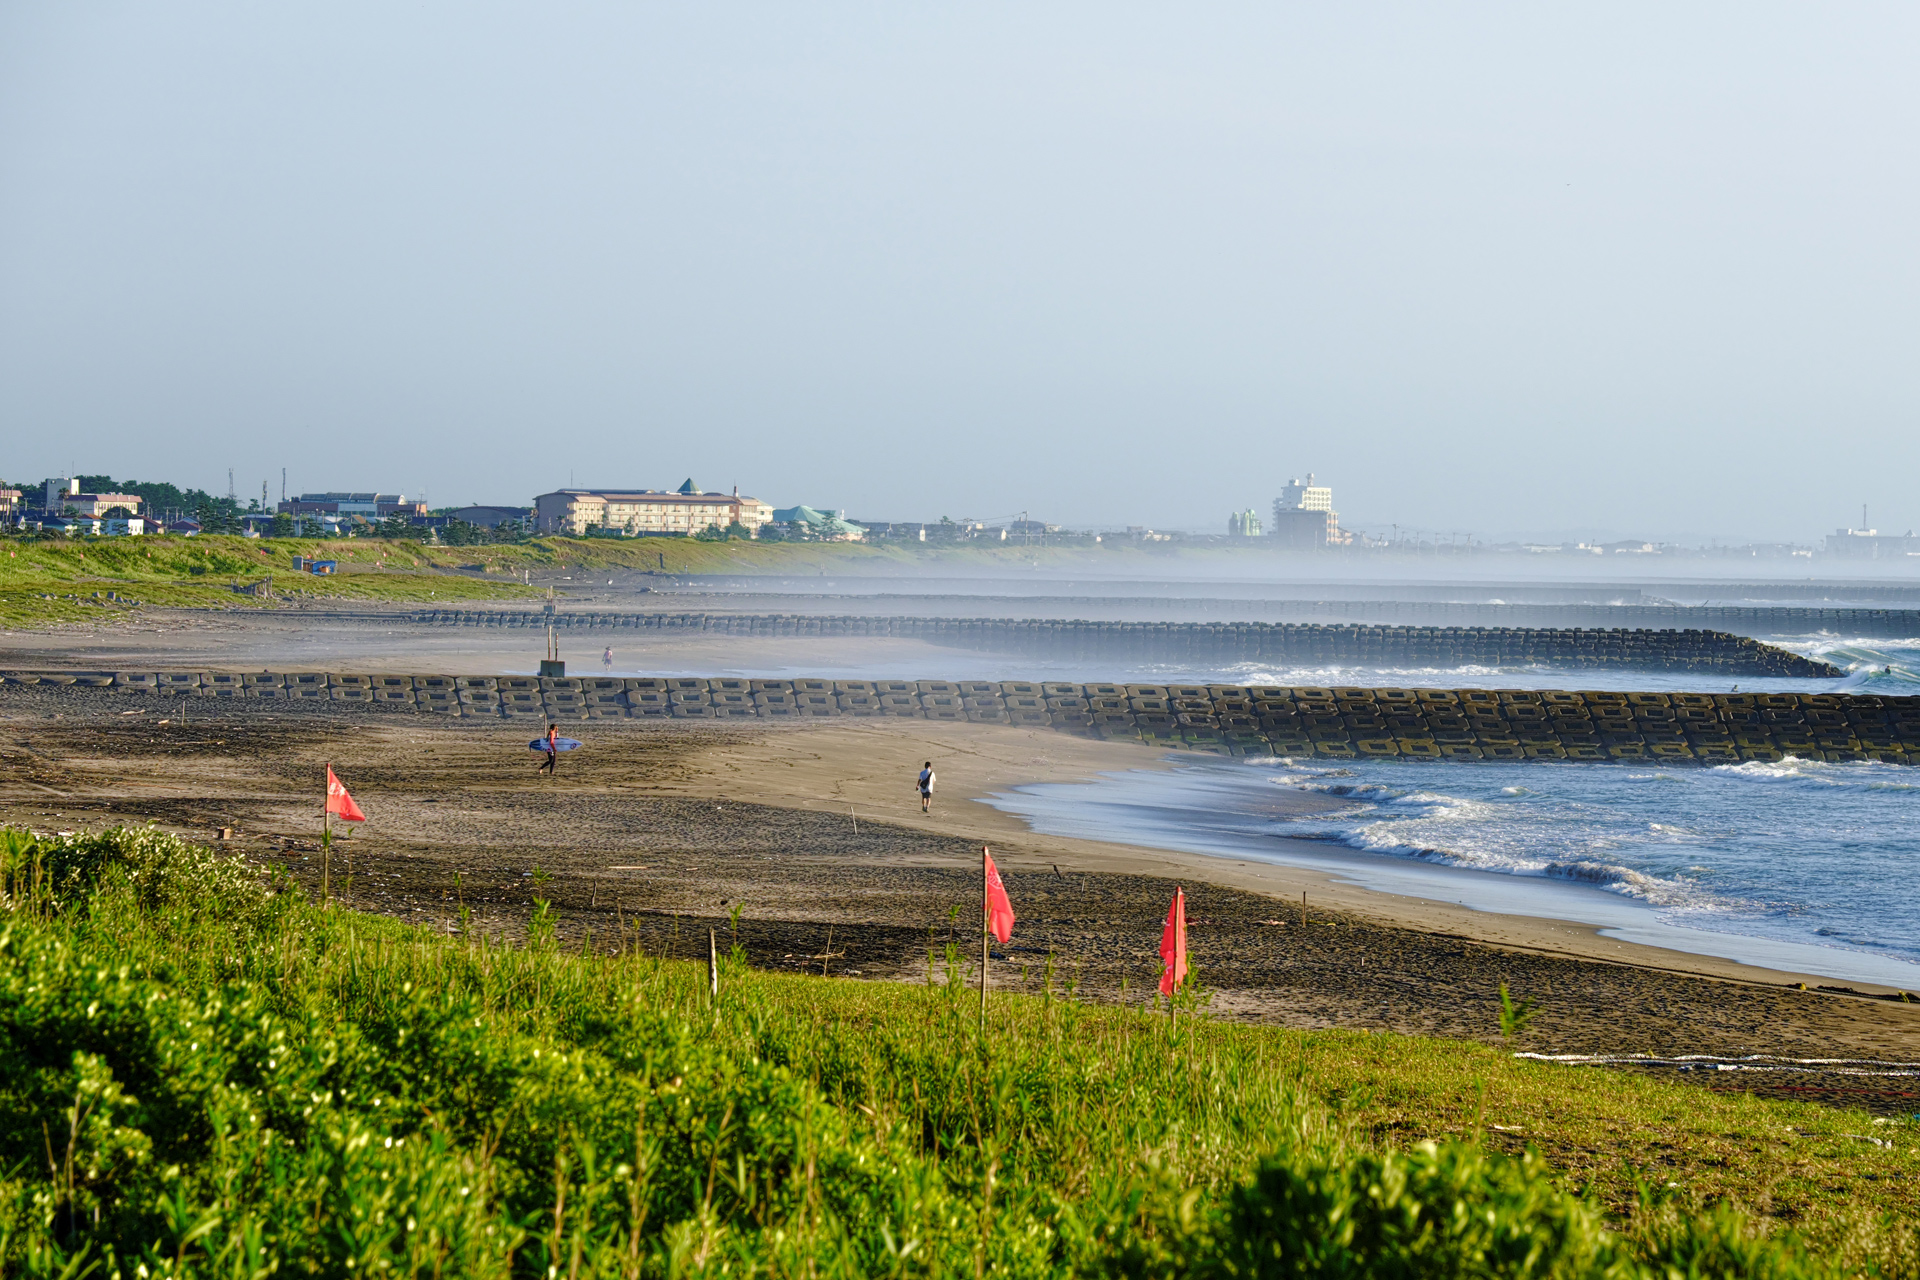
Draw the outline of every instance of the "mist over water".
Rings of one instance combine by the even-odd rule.
[[[765,665],[728,664],[721,649],[705,646],[649,651],[649,661],[660,661],[643,671],[620,668],[613,674],[779,679],[805,676],[852,679],[967,680],[1056,680],[1066,682],[1178,683],[1320,687],[1505,688],[1685,692],[1727,692],[1736,685],[1744,692],[1854,692],[1901,696],[1920,695],[1920,639],[1896,641],[1809,637],[1780,646],[1834,664],[1849,674],[1840,679],[1766,678],[1710,680],[1689,672],[1571,669],[1542,665],[1510,667],[1415,667],[1335,665],[1233,664],[1214,666],[1060,660],[982,651],[947,649],[911,642],[859,640],[833,645],[829,664],[785,665],[778,650],[756,646],[752,651]]]

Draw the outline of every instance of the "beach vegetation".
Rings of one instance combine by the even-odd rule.
[[[1507,985],[1504,981],[1499,984],[1497,992],[1499,1003],[1499,1026],[1501,1037],[1505,1040],[1510,1040],[1524,1033],[1528,1025],[1539,1011],[1534,1001],[1526,998],[1516,1003],[1512,997]]]
[[[1801,1235],[1753,1216],[1715,1188],[1698,1144],[1684,1137],[1660,1170],[1634,1170],[1625,1198],[1538,1150],[1481,1140],[1486,1117],[1594,1130],[1602,1088],[1614,1127],[1689,1108],[1713,1127],[1802,1126],[1821,1145],[1869,1119],[1525,1062],[1482,1048],[1396,1037],[1295,1032],[1086,1004],[1054,990],[993,996],[984,1033],[959,946],[925,985],[754,973],[734,948],[713,1001],[704,966],[641,951],[626,927],[564,947],[547,920],[523,944],[427,930],[319,904],[235,860],[148,829],[64,837],[8,833],[0,858],[0,1274],[35,1276],[361,1275],[566,1276],[1522,1276],[1667,1277],[1910,1274],[1915,1251],[1871,1193],[1845,1214],[1805,1215]],[[1874,1171],[1913,1182],[1912,1135],[1883,1126]],[[1839,1178],[1842,1161],[1822,1159],[1813,1178]]]

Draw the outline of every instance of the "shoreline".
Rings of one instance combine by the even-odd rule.
[[[1159,747],[1079,738],[1044,729],[918,721],[850,720],[781,729],[806,735],[807,749],[785,770],[758,770],[752,747],[718,747],[702,752],[701,773],[752,779],[758,801],[824,813],[840,809],[911,829],[1016,849],[994,855],[1004,870],[1093,872],[1211,883],[1272,898],[1279,905],[1296,906],[1303,891],[1311,909],[1330,909],[1385,925],[1553,955],[1768,986],[1851,987],[1879,996],[1920,989],[1920,971],[1906,987],[1795,968],[1760,964],[1608,935],[1609,923],[1521,911],[1498,911],[1354,883],[1342,871],[1045,832],[994,804],[995,797],[1024,785],[1085,783],[1095,774],[1174,771],[1188,763]],[[1518,893],[1578,888],[1379,856],[1375,861],[1448,879],[1478,877],[1497,881]],[[899,782],[931,756],[938,778],[933,815],[922,819],[910,787]],[[1274,806],[1295,813],[1330,812],[1346,807],[1344,800],[1275,788]],[[712,781],[685,786],[684,794],[720,799],[737,798],[737,788]],[[1325,859],[1327,845],[1279,837],[1270,843],[1296,847],[1304,859]],[[898,772],[876,767],[871,758],[880,749],[903,762]],[[955,797],[967,806],[955,813]]]
[[[1290,1026],[1500,1041],[1498,987],[1539,1004],[1539,1017],[1509,1047],[1541,1053],[1775,1055],[1803,1059],[1920,1060],[1920,1004],[1821,990],[1824,978],[1615,941],[1588,924],[1481,912],[1354,887],[1322,872],[1036,832],[986,799],[1015,786],[1178,767],[1158,748],[1004,726],[897,719],[780,722],[588,721],[554,779],[535,774],[524,724],[449,719],[373,705],[193,700],[190,724],[178,723],[178,702],[12,685],[0,691],[0,822],[51,831],[151,822],[319,891],[318,778],[329,761],[371,819],[334,844],[333,889],[347,904],[440,932],[470,927],[509,944],[524,937],[535,894],[553,903],[566,946],[633,947],[675,958],[705,958],[708,929],[768,970],[923,982],[951,942],[968,965],[964,923],[979,904],[979,845],[991,845],[1019,917],[1012,944],[995,950],[994,986],[1035,993],[1069,984],[1100,1002],[1140,1003],[1157,982],[1160,927],[1176,882],[1189,887],[1190,957],[1220,1016]],[[1857,1104],[1892,1114],[1920,1110],[1920,1083],[1805,1072],[1676,1077],[1701,1085]],[[933,814],[922,817],[912,779],[927,758],[939,774]],[[1290,805],[1330,804],[1309,793],[1281,794]]]

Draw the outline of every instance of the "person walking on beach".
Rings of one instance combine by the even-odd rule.
[[[930,802],[935,780],[935,775],[931,762],[927,760],[917,778],[917,787],[921,800],[923,813],[930,813]]]
[[[613,654],[609,645],[603,653],[603,669],[610,672],[613,664]]]
[[[544,771],[552,775],[557,776],[556,768],[558,755],[557,736],[557,725],[550,723],[545,736],[545,761],[537,771]]]

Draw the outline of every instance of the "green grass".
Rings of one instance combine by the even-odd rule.
[[[1083,1004],[1064,992],[993,998],[984,1035],[960,956],[929,957],[925,986],[766,975],[724,959],[719,1002],[708,1002],[704,967],[639,953],[618,936],[562,952],[543,906],[521,948],[311,905],[283,883],[270,892],[243,865],[150,830],[51,840],[0,836],[0,1273],[10,1275],[506,1275],[1779,1276],[1913,1273],[1914,1133],[1815,1106],[1723,1097],[1654,1081],[1519,1062],[1485,1047],[1388,1036],[1294,1032]],[[1588,1163],[1492,1151],[1493,1124],[1524,1128]],[[1794,1208],[1801,1241],[1738,1207]],[[1841,1136],[1883,1134],[1891,1151]]]
[[[237,594],[230,588],[271,578],[280,597],[428,604],[530,598],[536,591],[509,580],[446,572],[455,566],[473,563],[472,548],[425,548],[416,543],[377,540],[249,539],[233,536],[94,539],[75,541],[0,539],[0,625],[29,626],[55,622],[125,618],[138,606],[109,598],[115,594],[142,605],[193,608],[278,608],[284,600]],[[339,560],[344,572],[328,577],[293,572],[292,555]]]

